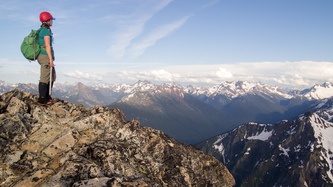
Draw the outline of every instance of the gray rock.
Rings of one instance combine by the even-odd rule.
[[[160,131],[148,127],[144,127],[136,120],[126,121],[123,113],[118,109],[97,106],[91,109],[84,108],[80,105],[76,105],[56,98],[54,104],[50,106],[36,106],[37,96],[15,90],[2,95],[0,100],[1,106],[0,123],[0,146],[1,152],[0,169],[0,186],[116,186],[225,186],[235,186],[234,179],[225,166],[216,159],[191,146],[187,146],[177,141]]]

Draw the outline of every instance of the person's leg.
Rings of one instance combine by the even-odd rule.
[[[48,91],[47,93],[48,84],[40,82],[39,83],[39,94],[38,105],[43,105],[47,104],[48,100]]]
[[[47,55],[40,54],[37,59],[39,64],[41,65],[40,70],[39,90],[39,97],[38,104],[41,105],[47,104],[47,103],[49,99],[48,85],[50,78],[50,73],[49,60],[47,56]]]

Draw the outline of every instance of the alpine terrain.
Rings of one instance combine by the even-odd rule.
[[[211,154],[225,164],[235,178],[237,186],[333,186],[333,180],[333,97],[316,103],[315,107],[311,108],[315,112],[308,111],[292,120],[284,120],[274,124],[266,124],[250,122],[242,125],[229,132],[220,135],[207,140],[197,145],[201,149],[205,152]]]
[[[232,128],[222,124],[223,119],[219,111],[210,105],[202,102],[196,99],[187,93],[182,89],[175,86],[168,87],[158,86],[159,87],[145,91],[138,91],[130,95],[124,97],[120,100],[108,106],[112,108],[119,108],[125,112],[129,118],[134,118],[148,126],[159,129],[180,141],[187,143],[194,143],[218,134],[218,132],[224,132]]]
[[[158,130],[141,126],[138,120],[126,121],[122,110],[98,106],[91,108],[84,108],[82,104],[75,104],[55,98],[52,105],[42,106],[36,105],[38,96],[15,89],[0,96],[0,186],[13,186],[17,187],[36,186],[74,186],[78,187],[97,186],[129,187],[180,186],[211,186],[218,187],[235,185],[234,179],[225,166],[216,159],[191,146],[186,146]]]
[[[232,82],[223,82],[218,85],[210,87],[196,86],[191,85],[185,86],[180,85],[174,82],[156,85],[148,81],[139,81],[133,84],[126,84],[80,83],[75,84],[65,83],[56,83],[53,90],[53,96],[77,104],[82,104],[86,107],[92,108],[96,105],[114,107],[119,108],[126,113],[126,119],[139,119],[144,125],[158,129],[168,134],[172,137],[187,144],[194,144],[202,141],[208,138],[228,131],[242,124],[253,121],[261,123],[275,123],[282,120],[291,120],[304,113],[310,109],[316,102],[333,96],[333,84],[328,82],[302,90],[294,90],[287,92],[278,87],[265,84],[242,81]],[[12,85],[1,81],[0,86],[2,94],[16,87],[22,90],[37,94],[37,85],[33,84],[26,84]]]
[[[201,101],[211,105],[220,111],[223,118],[229,120],[227,122],[237,126],[250,121],[256,121],[264,123],[273,123],[285,119],[292,119],[300,114],[305,112],[316,100],[322,98],[312,97],[311,92],[316,94],[319,92],[316,86],[315,86],[310,90],[301,91],[295,94],[296,91],[292,91],[293,95],[284,91],[279,87],[258,83],[252,83],[244,81],[239,81],[237,82],[225,82],[217,86],[206,88],[190,86],[186,88],[186,91]],[[331,92],[323,97],[326,98],[333,96],[333,84],[327,83],[321,91]]]

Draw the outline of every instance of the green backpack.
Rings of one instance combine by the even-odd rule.
[[[37,58],[42,48],[43,47],[39,45],[39,33],[41,29],[37,29],[39,30],[31,30],[30,34],[24,38],[24,39],[21,45],[21,51],[24,57],[30,61],[35,61]]]

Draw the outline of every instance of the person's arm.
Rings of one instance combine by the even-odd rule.
[[[52,67],[54,67],[52,54],[51,49],[50,40],[50,36],[44,36],[44,40],[46,52],[50,62],[49,66]]]

